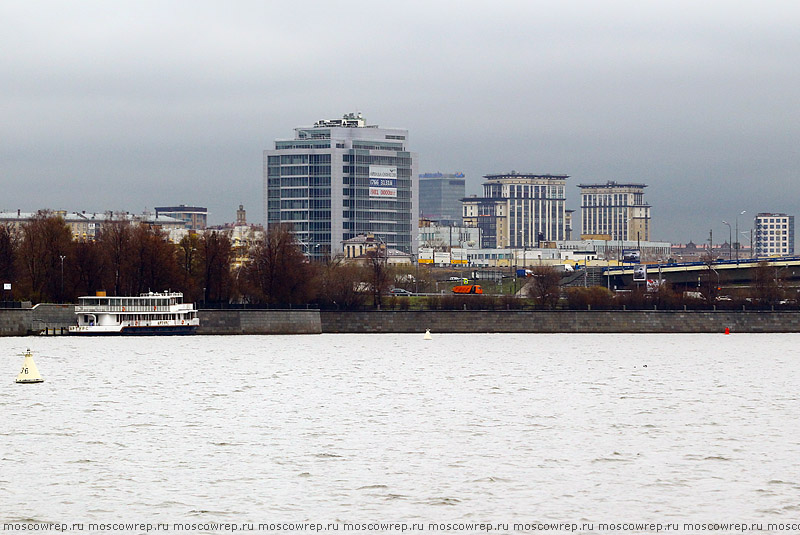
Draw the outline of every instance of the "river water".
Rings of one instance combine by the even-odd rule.
[[[369,522],[764,522],[800,522],[800,335],[512,335],[506,334],[434,335],[429,342],[420,335],[359,335],[108,338],[49,337],[0,338],[0,519],[4,522],[318,522],[322,523]],[[34,386],[13,383],[29,346],[45,382]]]

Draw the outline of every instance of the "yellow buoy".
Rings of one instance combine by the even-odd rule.
[[[25,358],[21,371],[16,380],[16,383],[40,383],[44,381],[41,377],[35,363],[32,355],[30,349],[26,349]]]
[[[426,329],[425,335],[424,336],[424,340],[431,340],[432,338],[430,331],[430,329]]]

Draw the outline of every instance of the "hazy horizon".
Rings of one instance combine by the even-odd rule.
[[[483,175],[510,171],[567,174],[567,208],[579,210],[579,183],[640,182],[648,185],[644,196],[652,206],[652,240],[703,243],[710,230],[727,240],[726,220],[748,231],[757,212],[796,213],[800,128],[797,89],[800,78],[800,6],[790,2],[680,2],[657,4],[628,1],[551,3],[534,1],[436,3],[406,2],[399,7],[360,1],[296,5],[255,2],[83,2],[79,4],[35,1],[2,4],[2,111],[0,160],[5,192],[0,210],[138,211],[176,204],[207,206],[211,225],[234,221],[239,204],[246,206],[249,222],[263,223],[262,150],[272,148],[275,139],[291,138],[295,127],[361,110],[369,124],[407,128],[409,149],[419,154],[418,172],[465,172],[468,194],[480,194]]]

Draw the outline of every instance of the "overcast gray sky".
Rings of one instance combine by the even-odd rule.
[[[468,193],[480,193],[483,174],[510,171],[569,174],[568,207],[579,209],[578,183],[610,180],[644,182],[652,211],[653,238],[678,242],[705,240],[713,227],[716,240],[729,235],[721,220],[733,221],[738,213],[740,230],[748,229],[756,211],[781,211],[797,215],[800,126],[800,4],[796,1],[574,1],[424,2],[118,1],[51,2],[30,0],[0,2],[0,174],[3,186],[0,209],[124,210],[134,212],[175,203],[208,206],[212,223],[234,222],[237,205],[244,204],[251,222],[262,222],[262,152],[277,139],[291,137],[294,127],[360,110],[371,124],[409,128],[410,148],[419,154],[419,172],[466,172]]]

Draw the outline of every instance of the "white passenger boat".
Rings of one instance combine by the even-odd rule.
[[[87,296],[79,297],[79,302],[75,309],[78,325],[69,327],[69,333],[79,335],[170,335],[193,334],[199,325],[199,319],[194,304],[183,302],[183,294],[178,292],[144,293],[137,297],[106,296],[104,291],[95,296]]]

